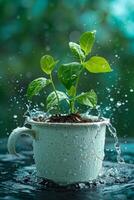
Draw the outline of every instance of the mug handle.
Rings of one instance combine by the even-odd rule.
[[[35,131],[31,129],[24,127],[19,127],[15,129],[11,132],[11,133],[8,139],[7,145],[8,151],[10,154],[13,154],[17,156],[19,155],[16,153],[15,146],[17,141],[21,135],[26,135],[31,136],[34,140],[35,138]]]

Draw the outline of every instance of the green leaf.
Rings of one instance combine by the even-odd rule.
[[[82,68],[83,68],[81,64],[76,62],[71,62],[73,63],[64,64],[59,67],[58,73],[58,77],[59,79],[66,88],[68,90],[70,90],[71,86],[75,84],[77,79],[81,72]]]
[[[27,91],[27,95],[28,99],[31,99],[34,95],[38,95],[41,90],[52,82],[51,81],[50,79],[47,79],[43,77],[40,78],[38,78],[32,81],[29,85]]]
[[[93,32],[86,32],[81,35],[80,40],[80,46],[81,48],[85,53],[87,55],[90,53],[94,43],[95,39],[95,35],[96,31],[91,31]]]
[[[111,72],[112,70],[110,67],[110,66],[106,59],[102,57],[96,56],[94,56],[90,58],[87,62],[83,63],[83,66],[90,72],[94,73],[98,73]]]
[[[73,42],[69,42],[69,46],[71,50],[71,51],[76,58],[82,62],[85,60],[85,55],[80,46],[81,45],[77,45],[79,44]]]
[[[67,91],[68,95],[73,97],[74,95],[75,97],[76,91],[76,87],[74,86],[70,86],[72,87],[68,90]]]
[[[48,96],[46,100],[47,105],[47,109],[50,110],[51,110],[58,106],[58,100],[55,92],[53,92],[55,91],[51,92]],[[63,92],[56,90],[58,97],[60,102],[64,100],[66,100],[68,103],[68,96]]]
[[[49,55],[44,55],[46,56],[41,57],[40,64],[41,64],[41,68],[46,74],[50,75],[55,66],[58,62],[59,61],[55,61],[53,57]]]
[[[79,103],[84,105],[92,107],[96,107],[97,103],[97,97],[96,93],[92,90],[88,92],[85,92],[84,94],[84,92],[77,96],[76,96],[75,100]]]

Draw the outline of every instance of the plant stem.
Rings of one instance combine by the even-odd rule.
[[[75,112],[74,101],[72,100],[70,100],[70,113],[74,113]]]
[[[50,74],[50,78],[52,85],[54,91],[57,98],[58,104],[58,114],[60,114],[60,103],[58,95],[53,81],[52,74]]]
[[[71,113],[74,113],[75,111],[75,98],[77,94],[77,89],[80,77],[81,74],[83,70],[83,67],[76,81],[75,88],[75,93],[72,100],[70,102]]]

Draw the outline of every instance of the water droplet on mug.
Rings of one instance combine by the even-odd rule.
[[[78,173],[73,173],[74,176],[78,175],[76,174]]]
[[[66,162],[67,160],[67,158],[64,158],[63,161]]]

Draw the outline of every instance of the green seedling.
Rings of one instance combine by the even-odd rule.
[[[63,84],[66,90],[66,92],[61,91],[57,90],[53,81],[52,74],[53,71],[55,67],[59,60],[55,60],[52,56],[48,55],[43,55],[45,56],[41,57],[40,63],[42,71],[49,77],[47,78],[43,77],[33,80],[29,85],[27,91],[27,96],[29,100],[32,100],[32,97],[39,94],[39,92],[49,85],[51,85],[53,90],[47,97],[46,100],[46,107],[47,111],[51,111],[55,108],[57,110],[57,114],[61,114],[60,103],[63,100],[67,102],[69,109],[69,113],[74,113],[78,112],[77,108],[76,107],[76,103],[91,107],[91,108],[95,108],[97,104],[97,96],[94,90],[92,90],[85,92],[80,93],[82,94],[77,94],[77,91],[80,78],[85,70],[90,73],[101,73],[110,72],[112,71],[109,64],[105,58],[98,56],[93,56],[88,59],[87,58],[91,52],[95,39],[95,31],[91,31],[93,32],[86,32],[81,35],[79,42],[79,44],[73,42],[69,42],[69,46],[72,53],[74,57],[75,57],[77,61],[60,65],[58,68],[58,72],[57,73],[59,81]]]

